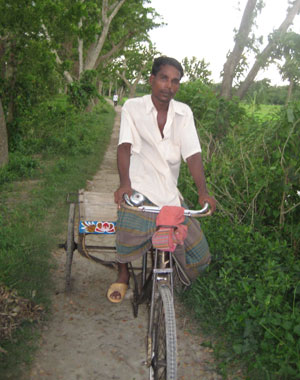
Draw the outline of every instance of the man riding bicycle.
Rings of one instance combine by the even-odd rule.
[[[120,133],[117,157],[120,185],[115,194],[115,201],[119,206],[118,215],[116,242],[118,266],[118,280],[110,286],[107,295],[110,301],[116,303],[121,302],[124,297],[128,287],[129,275],[127,263],[140,257],[151,247],[151,239],[156,229],[155,214],[145,215],[123,207],[122,203],[124,194],[132,195],[134,191],[142,193],[146,198],[149,205],[154,204],[158,206],[181,206],[183,201],[182,197],[177,187],[177,182],[182,158],[186,162],[198,190],[198,200],[201,206],[208,202],[213,213],[216,208],[216,201],[207,191],[201,155],[201,149],[191,109],[186,105],[173,99],[180,86],[180,81],[183,76],[183,70],[181,64],[173,58],[163,56],[154,60],[150,80],[152,91],[151,95],[147,95],[139,98],[129,99],[122,108]],[[188,229],[188,233],[183,245],[178,245],[174,253],[175,259],[180,268],[191,282],[208,266],[211,258],[207,242],[198,222],[191,218],[184,221]]]

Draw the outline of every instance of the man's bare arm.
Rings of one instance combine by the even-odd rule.
[[[198,202],[203,207],[206,202],[210,204],[211,209],[212,213],[216,210],[216,202],[215,198],[209,195],[206,186],[203,164],[202,160],[201,153],[199,152],[187,158],[187,165],[196,185],[198,192]]]
[[[117,163],[120,181],[120,185],[114,194],[115,201],[120,208],[121,203],[123,199],[123,196],[126,192],[130,196],[132,193],[131,182],[129,176],[130,157],[131,153],[131,143],[124,143],[119,145],[117,149]]]

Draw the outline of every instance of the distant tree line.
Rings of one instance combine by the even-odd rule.
[[[119,96],[134,97],[141,85],[148,91],[147,82],[153,60],[160,53],[150,40],[149,31],[164,24],[158,13],[151,7],[150,0],[90,0],[59,0],[52,2],[45,0],[29,3],[25,0],[0,0],[0,167],[6,164],[9,158],[8,151],[14,149],[13,142],[22,140],[22,126],[17,119],[30,111],[31,107],[59,93],[67,93],[72,103],[82,110],[87,109],[95,104],[99,95],[109,95],[118,92]],[[242,16],[240,26],[234,38],[235,44],[227,56],[220,85],[213,85],[207,63],[194,57],[184,59],[182,63],[189,81],[200,80],[204,83],[215,87],[221,97],[228,100],[234,97],[247,101],[271,104],[283,104],[298,97],[299,91],[296,87],[300,81],[300,36],[289,29],[300,10],[300,0],[289,1],[287,12],[281,25],[269,35],[267,45],[261,50],[262,40],[253,33],[257,15],[263,8],[263,2],[259,0],[248,0]],[[255,82],[256,76],[260,69],[267,68],[271,62],[276,63],[283,78],[289,82],[287,93],[285,87],[272,87],[266,80]],[[250,51],[256,53],[256,59],[252,68],[248,68],[247,56]]]

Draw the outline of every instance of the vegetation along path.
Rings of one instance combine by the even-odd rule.
[[[116,279],[115,272],[82,257],[75,250],[72,268],[72,290],[67,295],[64,291],[64,276],[65,254],[63,249],[59,249],[53,253],[57,264],[57,268],[53,275],[56,286],[56,291],[53,295],[53,315],[50,321],[43,328],[39,349],[30,371],[26,376],[26,380],[97,380],[107,380],[111,379],[120,380],[144,380],[148,378],[148,370],[144,364],[145,358],[145,338],[147,322],[147,306],[141,305],[137,319],[133,317],[129,291],[126,299],[119,305],[111,304],[106,297],[106,292],[110,283]],[[182,306],[177,305],[178,352],[179,368],[179,374],[178,379],[194,380],[199,379],[216,380],[221,378],[217,373],[210,348],[200,346],[204,339],[197,332],[193,322],[187,316]],[[103,191],[112,193],[118,185],[118,177],[116,163],[116,150],[120,117],[120,107],[118,106],[111,142],[99,171],[91,181],[87,183],[86,189],[92,191]]]

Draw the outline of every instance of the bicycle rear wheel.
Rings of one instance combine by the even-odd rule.
[[[71,203],[70,206],[69,210],[68,229],[67,235],[66,250],[66,255],[65,276],[65,287],[66,291],[70,291],[71,274],[71,270],[73,255],[75,249],[74,232],[75,207],[75,203]]]
[[[177,358],[176,335],[176,327],[175,314],[173,300],[170,289],[167,285],[159,285],[159,296],[155,303],[152,336],[152,357],[150,369],[150,380],[177,380]]]

